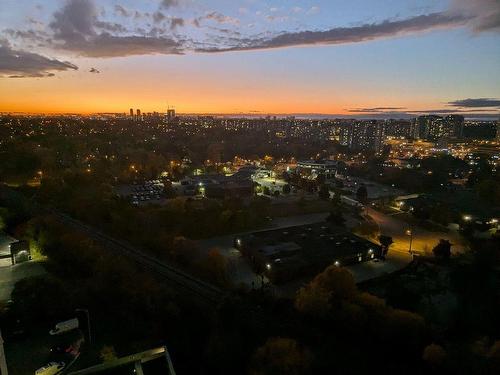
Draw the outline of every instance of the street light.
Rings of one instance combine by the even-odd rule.
[[[413,232],[411,228],[410,228],[405,231],[406,235],[410,237],[409,248],[409,253],[413,258],[412,248]]]
[[[90,318],[89,313],[87,309],[75,309],[75,313],[82,312],[86,315],[87,321],[87,332],[89,343],[90,344],[92,343],[92,339],[90,322]]]

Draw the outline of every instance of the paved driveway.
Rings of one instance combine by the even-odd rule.
[[[390,249],[391,252],[409,252],[410,237],[405,232],[411,227],[405,221],[398,219],[398,215],[388,215],[367,207],[365,212],[375,220],[379,226],[381,234],[387,235],[392,237],[394,242]],[[411,228],[413,235],[412,246],[412,250],[421,253],[427,251],[431,251],[434,246],[438,243],[440,239],[448,239],[453,245],[452,252],[463,252],[466,248],[463,240],[457,232],[436,232],[427,230],[414,225]]]

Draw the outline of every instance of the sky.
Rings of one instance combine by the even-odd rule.
[[[0,112],[67,113],[128,112],[129,108],[163,112],[170,106],[180,113],[259,114],[317,114],[394,117],[424,113],[462,113],[468,115],[500,116],[500,0],[240,0],[0,0]]]

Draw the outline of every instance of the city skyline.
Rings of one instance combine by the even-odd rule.
[[[151,1],[138,3],[127,0],[97,2],[90,0],[44,1],[28,0],[20,7],[14,0],[3,1],[0,20],[0,112],[45,113],[125,113],[131,105],[145,112],[162,111],[171,105],[178,113],[244,115],[316,115],[360,117],[406,117],[429,113],[444,114],[459,113],[469,117],[494,117],[500,114],[500,86],[498,37],[500,8],[496,0],[464,1],[385,1],[376,6],[365,0],[350,2],[305,1],[283,2],[244,1],[240,2],[213,1],[202,4],[194,1]]]

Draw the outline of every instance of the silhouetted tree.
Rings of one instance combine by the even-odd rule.
[[[319,189],[318,194],[319,198],[323,200],[328,200],[330,195],[329,192],[328,186],[324,184],[322,184]]]
[[[378,239],[382,247],[382,256],[384,260],[385,258],[389,250],[389,248],[394,242],[391,236],[381,235],[378,238]]]
[[[312,357],[310,353],[307,349],[302,348],[296,340],[288,338],[270,338],[264,345],[257,349],[253,357],[249,373],[252,375],[297,375],[306,374],[310,368]]]
[[[448,240],[440,239],[439,243],[432,249],[432,251],[435,256],[436,257],[445,259],[449,259],[451,255],[451,247],[452,245]]]
[[[357,199],[361,202],[365,204],[368,198],[368,193],[367,189],[365,185],[361,185],[357,190],[356,195]]]

